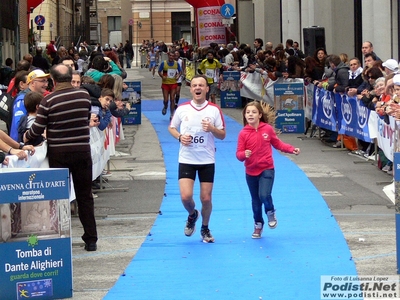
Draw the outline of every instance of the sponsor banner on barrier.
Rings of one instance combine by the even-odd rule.
[[[302,110],[290,110],[292,111],[284,110],[278,110],[277,113],[277,117],[275,122],[276,128],[280,129],[283,133],[302,133],[305,131],[304,122],[304,111]]]
[[[73,289],[72,274],[71,224],[70,207],[68,199],[69,191],[69,169],[9,169],[0,171],[0,208],[2,219],[0,226],[0,252],[7,255],[0,255],[0,299],[58,299],[71,298]]]
[[[338,133],[343,134],[357,138],[367,142],[371,142],[369,131],[368,123],[370,111],[364,104],[355,97],[348,97],[347,95],[335,94],[337,111],[338,127]]]
[[[337,131],[337,116],[335,106],[335,99],[334,94],[325,90],[321,88],[316,88],[314,92],[313,118],[313,123],[319,127],[333,131]]]
[[[302,110],[304,101],[304,87],[302,83],[293,83],[290,82],[286,83],[279,83],[274,85],[274,97],[275,109],[280,110],[288,110],[289,112],[292,110]]]
[[[221,108],[234,108],[241,107],[240,87],[239,86],[240,76],[240,72],[234,71],[225,71],[223,74],[223,82],[221,82],[220,88]]]
[[[131,108],[128,115],[124,116],[122,122],[123,120],[123,125],[141,124],[141,81],[126,81],[127,86],[128,86],[126,90],[122,92],[122,100],[131,103]]]
[[[382,119],[376,112],[374,115],[376,118],[378,131],[377,135],[377,139],[379,148],[381,148],[387,158],[391,161],[393,161],[394,146],[395,140],[395,121],[393,117],[389,117],[389,123],[386,123],[384,119]]]

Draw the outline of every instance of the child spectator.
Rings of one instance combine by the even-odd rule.
[[[32,125],[35,121],[38,107],[43,98],[43,95],[37,92],[32,91],[27,93],[24,99],[24,104],[27,111],[27,115],[23,115],[20,120],[18,126],[18,142],[23,144],[23,137],[25,133]],[[42,143],[45,137],[42,136],[38,136],[35,140],[26,142],[31,145],[36,146]]]

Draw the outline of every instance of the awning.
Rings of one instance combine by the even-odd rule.
[[[30,11],[34,9],[41,4],[45,0],[27,0],[27,9],[28,14],[32,12]]]
[[[214,6],[223,6],[221,5],[225,4],[225,0],[187,0],[185,1],[194,7],[194,8],[198,8]]]

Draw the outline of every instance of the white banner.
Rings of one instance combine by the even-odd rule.
[[[211,44],[209,43],[225,44],[227,43],[225,26],[222,22],[222,17],[220,13],[220,6],[210,6],[196,9],[197,15],[197,22],[198,42],[200,47],[207,47]]]
[[[385,154],[386,158],[393,162],[393,156],[395,132],[395,121],[393,117],[389,117],[390,123],[389,125],[374,112],[374,114],[370,113],[370,119],[374,118],[376,120],[376,124],[375,131],[377,132],[377,136],[376,136],[379,148],[381,148]]]

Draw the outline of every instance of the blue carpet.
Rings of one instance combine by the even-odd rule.
[[[161,208],[162,214],[157,219],[149,235],[126,270],[104,299],[175,299],[258,299],[307,300],[320,299],[320,275],[353,275],[357,274],[350,252],[340,229],[320,194],[302,171],[286,157],[275,151],[274,156],[276,168],[276,175],[273,196],[279,222],[277,228],[273,230],[265,229],[261,239],[252,240],[253,224],[250,195],[246,184],[243,164],[235,158],[237,136],[242,126],[230,118],[226,117],[227,138],[217,142],[216,175],[213,196],[213,211],[210,223],[210,228],[216,240],[214,244],[201,243],[199,229],[201,222],[199,218],[197,231],[191,238],[185,237],[183,231],[187,214],[180,201],[177,173],[177,160],[179,144],[168,132],[169,117],[160,115],[161,101],[142,101],[142,111],[154,126],[161,144],[167,172],[167,182]],[[195,186],[195,199],[198,209],[200,206],[198,181]]]

